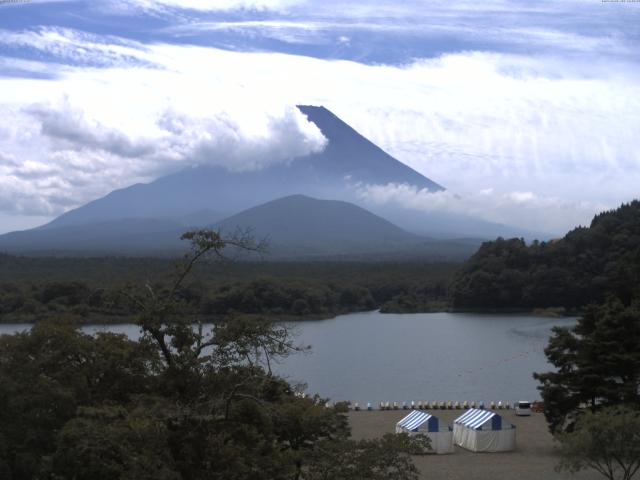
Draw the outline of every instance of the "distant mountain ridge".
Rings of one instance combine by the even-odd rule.
[[[277,199],[249,209],[204,227],[220,230],[224,236],[232,235],[239,230],[248,230],[256,240],[267,240],[268,248],[265,259],[356,259],[364,261],[418,257],[425,259],[440,260],[465,259],[479,246],[480,240],[456,240],[441,242],[407,232],[388,221],[356,205],[336,200],[321,200],[298,194]],[[189,246],[179,238],[188,228],[170,220],[126,219],[91,224],[66,226],[0,235],[0,251],[41,255],[177,255]]]
[[[158,218],[187,216],[196,211],[210,209],[220,212],[222,218],[259,204],[289,195],[301,193],[319,198],[355,201],[350,183],[404,183],[436,191],[442,187],[389,155],[354,130],[324,107],[300,106],[300,110],[317,125],[328,140],[328,144],[322,152],[294,159],[288,164],[279,164],[266,169],[255,171],[232,172],[222,167],[206,166],[188,168],[176,173],[162,177],[148,184],[138,184],[112,192],[105,196],[64,214],[47,224],[45,228],[83,224],[127,218]]]
[[[343,181],[348,176],[352,181],[368,184],[406,183],[421,189],[426,189],[430,191],[441,191],[445,188],[414,170],[390,155],[360,134],[326,108],[308,105],[299,105],[298,109],[312,122],[318,127],[329,142],[324,151],[320,153],[310,155],[308,159],[317,171]]]
[[[15,251],[119,252],[132,249],[140,253],[156,254],[181,248],[175,234],[189,227],[211,225],[257,206],[285,197],[302,193],[313,198],[346,202],[368,210],[368,214],[392,223],[396,229],[436,238],[494,238],[498,236],[530,236],[520,231],[474,218],[440,212],[427,213],[398,206],[369,204],[362,200],[353,185],[385,185],[390,183],[405,184],[420,190],[441,191],[443,187],[389,155],[325,108],[305,105],[298,107],[324,134],[329,142],[323,151],[261,170],[237,172],[216,166],[202,166],[190,168],[162,177],[148,184],[137,184],[118,190],[61,215],[49,223],[35,229],[0,236],[0,249]],[[307,250],[321,252],[310,232],[307,239],[298,238],[298,246],[305,245]],[[337,237],[324,245],[333,245],[326,251],[337,251]],[[318,231],[308,222],[306,232]],[[271,223],[278,224],[278,218],[271,214]],[[376,235],[370,235],[369,242],[376,242]],[[372,251],[361,245],[362,251]],[[391,243],[387,242],[385,248],[391,248]]]
[[[167,220],[136,218],[126,218],[80,225],[65,225],[57,227],[41,228],[25,231],[13,232],[0,236],[0,251],[5,252],[24,254],[53,255],[77,253],[83,255],[121,254],[125,253],[147,255],[157,255],[158,253],[175,252],[181,248],[178,238],[188,228],[175,221]]]
[[[213,227],[227,232],[246,228],[250,229],[255,237],[269,239],[271,254],[317,254],[321,255],[392,251],[411,246],[424,240],[420,237],[405,231],[384,219],[375,215],[368,211],[348,202],[333,200],[318,200],[299,194],[282,198],[251,208],[217,223]]]

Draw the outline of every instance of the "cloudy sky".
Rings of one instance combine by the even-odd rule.
[[[466,212],[499,222],[555,233],[589,221],[594,212],[640,197],[640,3],[595,0],[529,1],[490,0],[453,2],[372,0],[164,0],[40,1],[0,0],[0,203],[0,232],[36,226],[67,210],[135,182],[145,182],[193,164],[216,163],[234,170],[256,169],[323,148],[324,137],[293,106],[297,104],[324,105],[392,155],[448,189],[446,193],[434,194],[400,185],[361,185],[363,199],[398,203],[414,209]]]

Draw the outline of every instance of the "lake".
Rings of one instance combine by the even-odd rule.
[[[276,370],[292,382],[307,382],[309,393],[318,393],[333,400],[350,400],[363,405],[367,402],[394,401],[496,401],[532,400],[539,398],[532,372],[550,370],[543,351],[553,326],[572,326],[577,320],[569,318],[549,318],[526,315],[507,315],[444,313],[414,314],[382,314],[378,312],[366,312],[339,316],[333,319],[289,324],[300,345],[311,345],[312,353],[294,355],[276,366]],[[135,325],[84,326],[87,333],[106,330],[124,333],[135,339],[140,333]],[[0,333],[10,333],[28,328],[25,324],[0,324]]]

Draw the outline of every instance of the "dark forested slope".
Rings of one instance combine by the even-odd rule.
[[[588,304],[601,301],[607,296],[613,294],[628,302],[640,285],[640,201],[636,200],[611,211],[607,211],[595,216],[589,227],[579,227],[569,232],[564,238],[548,242],[534,242],[527,246],[522,239],[498,240],[484,243],[475,255],[464,264],[455,277],[450,289],[451,304],[454,309],[523,309],[553,307],[564,307],[570,309],[578,309]]]
[[[384,219],[351,203],[333,200],[321,200],[302,195],[291,195],[251,208],[217,223],[214,227],[219,230],[233,231],[239,228],[249,228],[256,238],[268,238],[270,256],[276,254],[291,256],[296,249],[307,254],[347,253],[371,251],[389,251],[416,245],[424,241],[421,237],[407,232]]]
[[[221,264],[204,262],[193,271],[191,280],[183,285],[180,294],[185,301],[184,310],[211,320],[234,312],[264,315],[275,318],[311,318],[328,317],[343,313],[379,308],[388,311],[417,311],[435,308],[434,304],[442,305],[446,300],[446,289],[459,263],[402,262],[256,262]],[[63,315],[76,317],[78,321],[88,323],[130,322],[132,313],[119,293],[126,285],[144,285],[150,282],[160,292],[168,286],[157,279],[170,278],[175,274],[175,260],[158,258],[75,258],[17,257],[0,254],[0,323],[31,322]]]

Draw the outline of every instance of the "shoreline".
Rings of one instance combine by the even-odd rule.
[[[250,314],[239,312],[234,313],[240,316],[246,316],[266,319],[270,321],[281,323],[293,323],[314,322],[334,319],[341,316],[363,313],[378,312],[382,315],[392,315],[396,314],[407,315],[414,315],[444,313],[457,314],[490,315],[526,315],[544,318],[571,318],[583,316],[583,312],[565,311],[560,312],[556,309],[480,309],[476,310],[456,309],[447,309],[418,312],[386,311],[377,308],[369,310],[357,310],[334,313],[305,315],[300,316],[292,315],[270,315]],[[85,320],[81,318],[73,319],[79,326],[98,326],[136,324],[134,316],[114,317],[95,315]],[[6,320],[0,317],[0,325],[33,325],[43,320],[12,319]],[[203,324],[213,324],[219,322],[225,316],[221,315],[214,318],[201,319]],[[44,320],[56,319],[54,314]],[[62,312],[61,317],[66,315]]]

